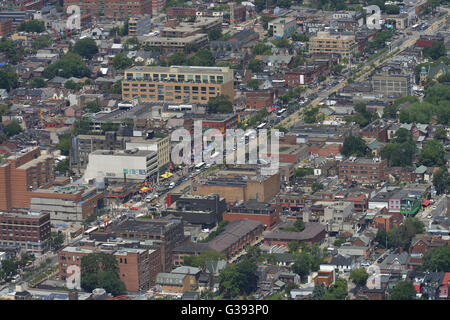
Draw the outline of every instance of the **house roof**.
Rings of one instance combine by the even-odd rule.
[[[416,169],[415,172],[417,174],[424,174],[426,172],[427,168],[426,166],[422,165]]]

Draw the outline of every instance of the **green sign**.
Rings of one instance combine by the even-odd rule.
[[[128,169],[123,169],[123,173],[126,174],[128,174]]]

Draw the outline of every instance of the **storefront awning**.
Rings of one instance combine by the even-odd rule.
[[[430,200],[424,200],[422,204],[422,205],[427,206],[430,204]]]

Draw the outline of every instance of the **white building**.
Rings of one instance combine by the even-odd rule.
[[[89,181],[99,177],[105,177],[111,180],[118,180],[123,181],[126,176],[126,180],[142,181],[158,174],[158,160],[157,153],[153,151],[140,150],[136,149],[131,150],[110,151],[102,150],[94,151],[89,156],[89,162],[83,177],[84,181],[88,182]]]

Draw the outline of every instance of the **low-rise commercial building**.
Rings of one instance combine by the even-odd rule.
[[[141,182],[147,179],[150,179],[158,174],[158,162],[157,153],[153,151],[149,151],[134,149],[130,150],[108,151],[96,150],[89,155],[89,162],[84,174],[83,179],[87,182],[100,177],[105,177],[109,180],[123,181],[125,179],[133,181]]]
[[[233,221],[243,219],[247,219],[262,222],[264,229],[271,230],[276,227],[279,222],[279,214],[280,208],[271,206],[269,203],[262,203],[254,201],[246,201],[248,202],[238,203],[235,205],[230,207],[228,211],[224,213],[223,218],[224,220],[232,222]]]

